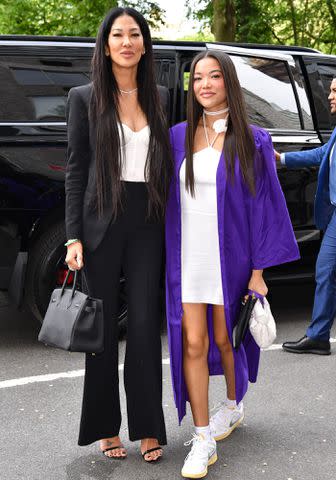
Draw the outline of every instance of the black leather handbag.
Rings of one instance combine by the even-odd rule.
[[[255,304],[258,299],[253,295],[248,295],[248,298],[242,302],[240,311],[237,323],[233,330],[233,346],[237,351],[241,343],[244,339],[246,335],[247,331],[249,327],[249,321]]]
[[[64,281],[62,288],[55,289],[52,293],[50,301],[38,338],[39,341],[51,346],[57,347],[68,351],[90,353],[101,353],[104,348],[104,334],[103,301],[100,299],[95,299],[76,289],[76,285],[78,274],[75,270],[73,285],[71,289],[65,288],[70,274],[69,270]]]

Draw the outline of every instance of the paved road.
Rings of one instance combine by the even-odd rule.
[[[180,479],[179,471],[188,450],[182,443],[189,439],[192,431],[190,412],[180,428],[178,426],[171,391],[166,335],[163,335],[164,406],[169,443],[164,452],[164,458],[160,465],[146,465],[139,456],[139,444],[127,441],[127,425],[122,425],[121,435],[130,454],[126,461],[110,461],[98,453],[96,445],[83,448],[76,445],[81,400],[83,359],[82,354],[70,354],[40,345],[36,340],[38,328],[33,319],[27,314],[15,312],[2,296],[0,303],[0,480],[115,480]],[[218,446],[219,459],[209,472],[208,479],[253,480],[334,480],[336,476],[336,435],[336,343],[333,343],[333,355],[326,357],[287,354],[278,349],[262,352],[258,384],[251,385],[245,400],[246,412],[245,423]],[[271,298],[272,306],[278,325],[278,345],[286,339],[297,338],[303,333],[311,311],[312,285],[273,288]],[[216,377],[211,380],[211,405],[217,403],[223,391],[223,378]],[[122,369],[124,341],[120,341],[120,369]],[[124,392],[121,381],[121,392],[125,414]],[[57,378],[48,376],[57,373]]]

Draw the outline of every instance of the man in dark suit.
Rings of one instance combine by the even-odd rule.
[[[315,222],[317,227],[324,231],[324,235],[316,265],[316,286],[312,319],[305,335],[297,341],[286,341],[282,346],[285,351],[295,353],[308,353],[330,355],[330,333],[336,312],[336,127],[328,142],[321,147],[312,150],[282,154],[276,153],[276,158],[288,167],[293,168],[315,166],[319,166],[318,184],[315,200]],[[330,88],[330,94],[328,98],[332,114],[336,114],[336,78],[333,78]]]

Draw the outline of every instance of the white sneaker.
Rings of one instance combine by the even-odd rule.
[[[205,439],[203,435],[199,435],[193,434],[193,439],[183,444],[186,446],[192,445],[191,450],[185,459],[183,467],[181,471],[181,475],[186,478],[194,478],[196,479],[205,477],[208,471],[208,467],[217,461],[216,443],[213,438]]]
[[[237,406],[233,408],[229,408],[226,404],[222,404],[218,411],[210,418],[210,424],[211,434],[213,438],[217,441],[221,440],[229,436],[236,427],[243,421],[244,417],[244,409],[243,404],[241,401]]]

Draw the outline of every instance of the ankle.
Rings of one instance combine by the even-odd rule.
[[[115,443],[120,441],[120,440],[119,436],[115,436],[113,437],[109,437],[101,439],[100,438],[100,443]]]
[[[145,438],[141,439],[141,447],[146,446],[146,449],[148,445],[153,446],[159,445],[159,443],[157,439],[152,437],[147,437],[149,438]]]
[[[233,408],[237,407],[237,403],[235,399],[234,400],[227,398],[225,401],[225,406],[226,406],[231,409],[235,409]]]
[[[200,426],[195,426],[195,431],[196,435],[200,435],[206,440],[212,439],[210,427],[209,423],[207,426],[203,426],[199,427]]]

